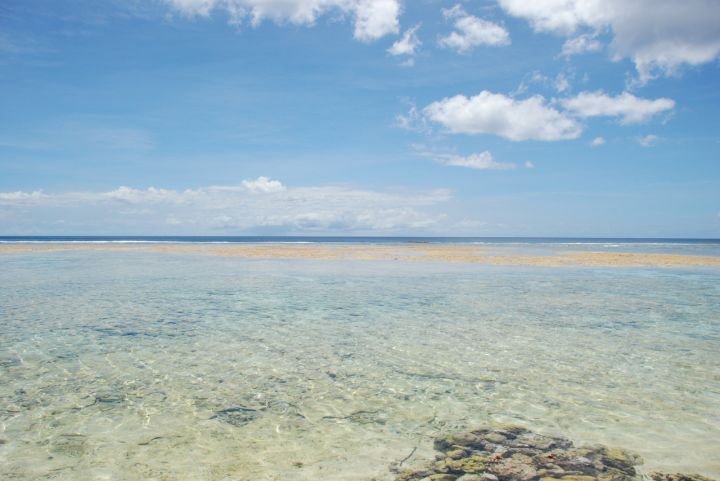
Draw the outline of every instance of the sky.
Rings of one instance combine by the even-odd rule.
[[[349,235],[681,237],[720,238],[720,3],[716,0],[454,0],[3,0],[0,4],[0,235]]]

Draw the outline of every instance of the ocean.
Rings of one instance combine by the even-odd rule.
[[[703,267],[556,267],[479,265],[461,262],[319,259],[250,258],[189,253],[107,249],[0,253],[0,478],[24,480],[393,480],[389,467],[410,454],[406,466],[434,459],[433,438],[439,434],[497,422],[518,424],[543,433],[563,435],[579,443],[600,443],[632,450],[644,458],[643,470],[685,471],[720,477],[720,269]],[[720,256],[720,240],[664,239],[588,239],[225,237],[1,237],[0,243],[110,244],[145,243],[333,243],[362,245],[419,243],[499,246],[518,254],[569,250]]]

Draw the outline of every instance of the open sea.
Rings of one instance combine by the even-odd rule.
[[[409,466],[433,459],[432,439],[439,434],[495,422],[515,423],[539,432],[566,436],[579,443],[601,443],[636,451],[644,460],[643,471],[693,472],[720,478],[720,269],[695,267],[652,268],[499,266],[427,261],[264,259],[129,250],[48,251],[0,254],[0,480],[127,481],[392,480],[389,466],[402,460]],[[451,238],[0,237],[0,243],[325,243],[432,243],[501,246],[519,253],[541,253],[559,249],[610,252],[641,252],[720,256],[720,240]]]

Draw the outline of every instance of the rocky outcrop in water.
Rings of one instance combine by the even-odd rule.
[[[639,481],[646,478],[639,476],[635,468],[643,461],[636,455],[621,449],[599,446],[577,447],[568,439],[537,434],[518,426],[506,426],[498,428],[483,428],[437,438],[433,446],[441,453],[435,462],[422,469],[403,471],[395,481]],[[699,475],[653,473],[648,476],[652,481],[713,481]]]

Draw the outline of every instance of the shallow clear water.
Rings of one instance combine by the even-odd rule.
[[[405,465],[432,457],[431,438],[439,433],[494,421],[515,422],[542,432],[565,435],[579,442],[599,442],[635,450],[645,458],[645,470],[692,471],[720,477],[720,271],[716,269],[603,269],[511,267],[414,262],[260,260],[160,253],[89,251],[0,255],[0,479],[114,480],[351,480],[392,479],[388,466],[418,448]]]

